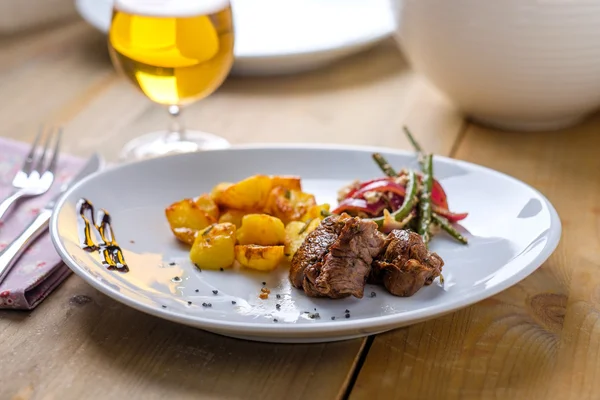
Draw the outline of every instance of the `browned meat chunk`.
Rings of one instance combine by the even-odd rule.
[[[373,264],[372,274],[370,280],[376,283],[383,283],[387,290],[394,295],[404,297],[411,296],[424,286],[431,284],[436,277],[440,276],[444,263],[441,257],[428,251],[421,237],[416,233],[405,230],[393,230],[386,239],[383,249]]]
[[[371,271],[371,266],[373,259],[381,250],[384,239],[377,230],[377,226],[374,222],[342,214],[341,216],[330,216],[324,219],[318,228],[309,234],[292,259],[289,278],[293,286],[303,289],[308,296],[315,297],[343,298],[352,295],[358,298],[362,298],[366,281]]]

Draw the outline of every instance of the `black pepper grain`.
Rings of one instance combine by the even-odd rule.
[[[220,268],[220,271],[223,272],[224,270],[224,268]]]
[[[195,292],[198,293],[199,291],[199,289],[196,289]]]
[[[279,295],[278,293],[276,296],[277,299],[280,299],[281,297],[280,293]]]
[[[335,320],[336,318],[337,317],[333,316],[332,315],[331,320]]]
[[[203,307],[207,307],[208,306],[207,303],[203,302],[202,305]]]
[[[346,318],[350,318],[350,314],[346,314],[345,317]]]
[[[278,321],[278,319],[274,319],[273,322],[277,323]]]
[[[167,306],[166,305],[162,305],[162,308],[167,308]]]
[[[347,308],[345,311],[345,313],[349,313],[350,312]]]
[[[235,305],[236,303],[236,301],[231,301],[231,304]]]
[[[170,262],[169,264],[170,266],[174,266],[177,264],[174,262]]]
[[[188,305],[192,305],[192,302],[190,301],[187,302]]]
[[[218,295],[218,290],[212,290],[212,293],[216,295],[217,293]]]
[[[370,295],[371,299],[372,298],[376,297],[376,293],[375,292],[371,292]]]
[[[208,308],[209,307],[212,307],[212,304],[211,303],[207,303]]]
[[[276,308],[279,309],[281,308],[281,305],[280,304],[276,304]]]
[[[265,286],[266,284],[266,282],[262,282],[262,285]]]

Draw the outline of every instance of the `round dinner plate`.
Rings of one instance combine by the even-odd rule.
[[[365,49],[394,33],[395,25],[390,0],[231,0],[235,26],[235,61],[232,73],[240,75],[268,75],[297,73],[321,67],[341,58]],[[76,0],[77,10],[84,19],[99,30],[106,33],[109,28],[113,0]]]
[[[443,285],[438,280],[407,298],[395,297],[379,286],[367,285],[364,298],[326,299],[310,298],[289,284],[287,268],[281,266],[269,274],[236,269],[221,271],[197,270],[189,260],[188,249],[177,242],[170,231],[164,212],[165,207],[176,201],[209,192],[218,182],[233,182],[255,174],[290,174],[302,177],[303,190],[315,194],[317,201],[336,205],[336,189],[356,179],[365,180],[382,175],[370,156],[375,151],[382,152],[396,169],[407,166],[418,168],[414,154],[401,151],[377,148],[313,145],[278,145],[274,146],[249,146],[164,157],[117,166],[92,175],[71,188],[59,201],[51,222],[51,236],[60,255],[74,272],[98,290],[120,302],[155,316],[228,336],[260,341],[283,342],[316,342],[342,340],[386,331],[443,315],[491,296],[515,284],[530,274],[546,260],[557,246],[561,233],[560,220],[553,206],[538,191],[511,177],[477,165],[442,157],[434,157],[435,175],[447,192],[450,208],[457,212],[470,212],[460,228],[469,240],[469,245],[461,245],[441,233],[433,238],[429,247],[445,260]],[[106,269],[102,264],[98,253],[81,250],[76,203],[83,198],[88,200],[98,209],[105,209],[112,217],[112,227],[130,270],[126,273]],[[272,292],[266,301],[259,298],[263,283]]]

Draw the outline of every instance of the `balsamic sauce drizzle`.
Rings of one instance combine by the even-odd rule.
[[[84,251],[91,252],[97,251],[100,255],[101,263],[109,270],[115,270],[123,273],[130,272],[125,260],[122,251],[115,238],[111,223],[111,218],[108,212],[101,208],[96,214],[96,219],[94,216],[94,207],[87,199],[81,198],[77,204],[78,224],[79,232],[80,246]],[[96,244],[94,237],[99,239]]]

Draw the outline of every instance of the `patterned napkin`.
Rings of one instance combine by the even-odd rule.
[[[71,273],[70,269],[64,264],[52,245],[49,234],[43,234],[25,252],[0,286],[0,309],[20,309],[29,310],[35,307]],[[63,183],[73,177],[84,163],[81,159],[66,155],[61,155],[59,160],[56,179],[51,189],[45,195],[23,200],[12,208],[0,223],[0,249],[5,248],[33,219],[39,211],[58,191]],[[11,182],[16,173],[20,169],[31,145],[14,141],[0,137],[0,199],[4,199],[12,190]]]

